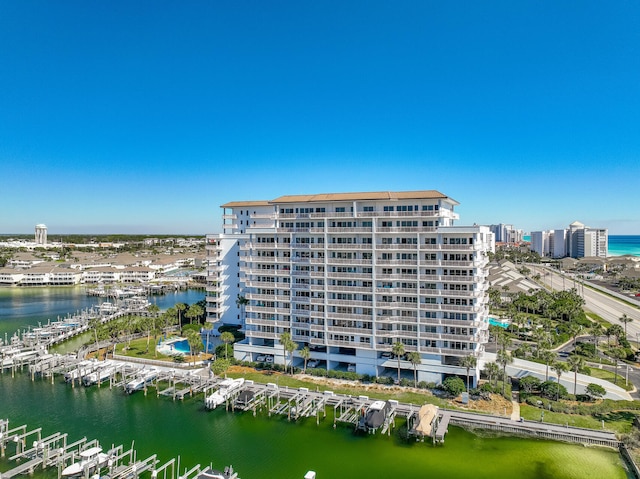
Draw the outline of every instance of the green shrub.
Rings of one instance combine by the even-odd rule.
[[[452,376],[447,378],[443,381],[443,387],[445,391],[449,394],[453,396],[457,396],[462,393],[466,389],[464,381],[460,378],[456,376]]]

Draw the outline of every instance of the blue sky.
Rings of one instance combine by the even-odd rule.
[[[460,224],[511,223],[525,231],[564,227],[576,219],[590,226],[608,227],[611,234],[640,234],[640,3],[631,1],[603,2],[507,1],[503,2],[195,1],[32,2],[0,0],[0,233],[32,233],[35,223],[46,223],[51,233],[219,233],[222,203],[234,200],[270,199],[285,194],[361,191],[436,189],[459,201]]]

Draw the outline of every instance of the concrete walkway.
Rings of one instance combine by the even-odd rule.
[[[512,407],[513,407],[511,415],[511,420],[515,421],[519,421],[521,416],[520,413],[520,405],[519,400],[513,399],[512,400]]]

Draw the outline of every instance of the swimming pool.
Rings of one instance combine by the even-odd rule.
[[[506,329],[509,325],[508,321],[500,321],[494,318],[489,317],[489,324],[493,326],[498,326]]]
[[[158,351],[164,354],[189,354],[190,352],[188,340],[184,338],[174,338],[166,341],[161,342],[158,347]]]

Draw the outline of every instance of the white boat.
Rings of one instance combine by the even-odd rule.
[[[82,377],[82,384],[85,386],[90,386],[95,384],[99,384],[103,382],[109,378],[113,373],[116,368],[109,364],[107,364],[93,372]]]
[[[195,479],[238,479],[238,474],[234,471],[232,466],[225,467],[224,471],[218,471],[213,469],[209,466],[198,474]]]
[[[125,391],[129,394],[142,389],[147,385],[151,384],[158,376],[158,370],[155,368],[151,368],[149,369],[140,371],[135,378],[127,383],[125,387]]]
[[[77,476],[83,474],[87,471],[90,473],[107,465],[109,458],[109,454],[103,453],[101,447],[97,446],[88,449],[79,453],[81,460],[63,469],[61,476],[66,477]]]
[[[7,357],[4,357],[0,362],[0,367],[8,367],[20,364],[24,361],[33,358],[39,354],[40,354],[41,350],[33,350],[29,351],[25,351],[19,352]]]
[[[102,315],[106,315],[114,313],[118,311],[118,307],[112,303],[108,302],[102,302],[99,307],[100,311],[101,316]]]
[[[84,375],[88,374],[94,371],[99,365],[96,361],[84,360],[79,363],[71,370],[65,373],[64,377],[66,382],[74,381],[80,379]]]
[[[205,407],[209,409],[214,409],[225,402],[230,397],[232,393],[240,388],[244,382],[244,378],[239,378],[235,379],[226,379],[219,383],[219,389],[205,399]]]

